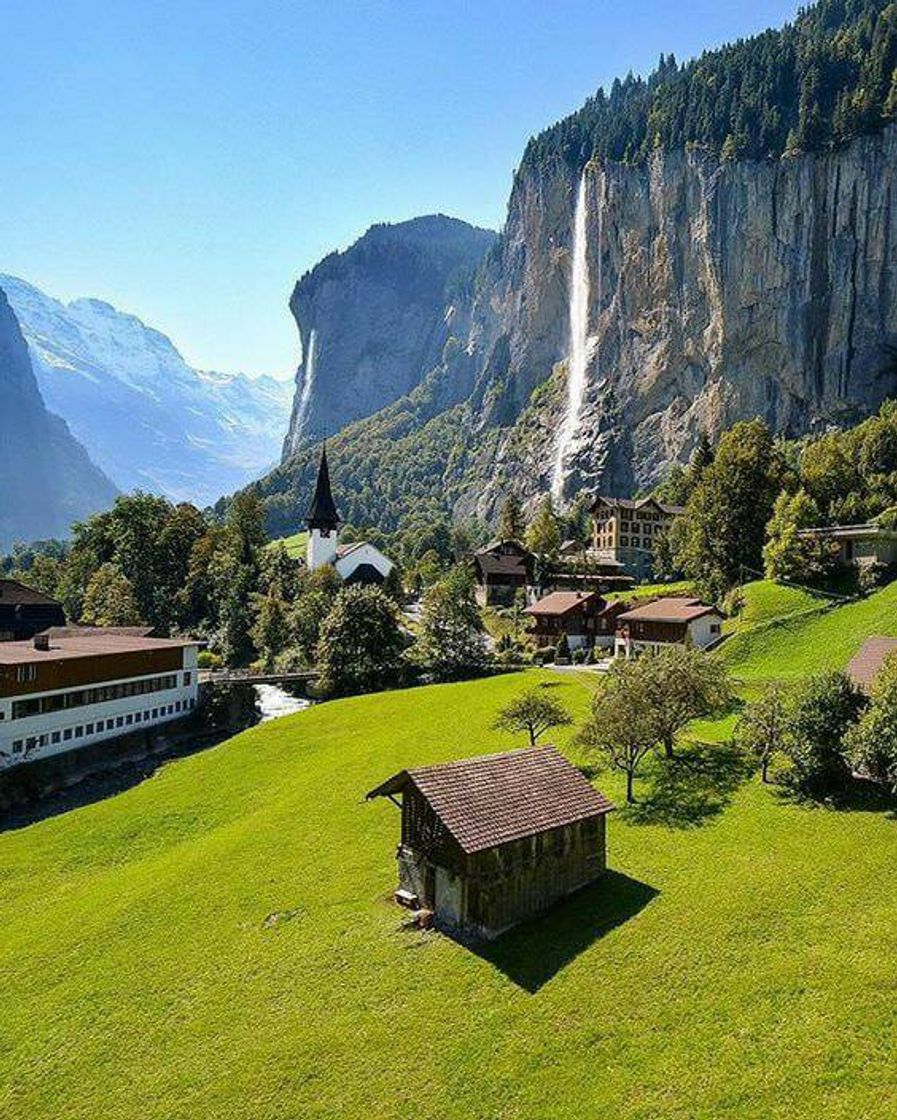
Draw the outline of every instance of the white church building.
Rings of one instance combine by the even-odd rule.
[[[326,444],[322,450],[314,496],[307,517],[308,536],[307,547],[307,565],[310,572],[325,565],[332,565],[345,583],[381,584],[387,577],[395,565],[370,542],[362,541],[339,544],[340,519],[332,494],[326,448]]]

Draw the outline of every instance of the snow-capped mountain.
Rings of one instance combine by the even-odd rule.
[[[38,383],[48,408],[63,417],[93,459],[122,490],[141,489],[204,505],[254,479],[277,460],[289,420],[292,386],[273,378],[200,371],[189,366],[167,336],[98,299],[77,299],[66,305],[19,278],[0,274],[0,286],[5,291],[27,341]]]

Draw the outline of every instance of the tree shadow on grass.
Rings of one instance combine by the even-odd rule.
[[[637,824],[659,824],[681,829],[699,827],[720,814],[729,803],[738,787],[749,778],[755,769],[754,762],[732,743],[695,743],[683,748],[671,759],[659,759],[654,770],[648,796],[623,810],[626,820]]]
[[[885,814],[892,820],[897,820],[897,796],[882,785],[862,776],[852,776],[843,787],[822,796],[815,797],[786,782],[780,782],[771,787],[779,801],[804,808],[845,812]]]
[[[581,953],[607,934],[639,913],[659,892],[650,886],[619,872],[609,871],[594,883],[583,888],[548,911],[510,930],[492,942],[479,942],[468,947],[527,992],[535,993]]]

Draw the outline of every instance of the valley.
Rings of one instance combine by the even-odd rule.
[[[699,826],[681,827],[617,812],[610,823],[613,875],[540,922],[525,926],[480,955],[435,934],[404,930],[390,902],[395,809],[387,803],[363,804],[362,793],[397,768],[522,744],[489,728],[495,712],[525,681],[513,674],[480,681],[387,693],[330,703],[252,730],[204,754],[174,762],[145,784],[106,801],[1,837],[6,1043],[0,1062],[3,1105],[35,1117],[57,1114],[60,1099],[71,1116],[129,1116],[136,1095],[147,1117],[196,1114],[240,1116],[406,1114],[395,1086],[422,1072],[441,1092],[417,1105],[423,1116],[442,1117],[447,1096],[456,1115],[536,1116],[550,1093],[553,1117],[600,1109],[621,1117],[719,1115],[890,1116],[895,1088],[889,1050],[892,902],[897,833],[888,812],[812,810],[786,801],[756,778],[702,791],[715,807]],[[722,656],[750,683],[806,672],[804,649],[814,649],[813,667],[842,667],[868,631],[897,633],[894,595],[886,590],[864,603],[866,623],[852,606],[793,623],[775,655],[760,641],[750,650],[733,639]],[[526,676],[550,685],[579,718],[591,694],[579,682],[543,671]],[[396,1050],[396,1024],[423,1021],[430,1025]],[[605,772],[595,779],[620,805],[620,779]],[[556,739],[577,760],[572,728]],[[823,636],[837,626],[851,635],[836,645]],[[715,728],[701,725],[692,734],[709,740]]]

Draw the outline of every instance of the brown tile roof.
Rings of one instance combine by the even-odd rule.
[[[639,499],[628,499],[602,496],[598,496],[592,506],[592,510],[601,505],[611,508],[617,508],[623,510],[639,510],[648,505],[652,505],[671,516],[677,516],[685,512],[685,507],[668,503],[663,503],[654,498],[650,497]]]
[[[499,555],[487,552],[476,553],[475,560],[484,574],[503,574],[519,576],[523,578],[527,577],[529,569],[529,561],[526,556],[516,555]]]
[[[596,609],[602,600],[598,592],[561,591],[551,593],[525,609],[524,613],[535,616],[563,616],[573,611],[591,607]]]
[[[51,640],[62,638],[81,637],[95,637],[98,633],[104,635],[116,635],[136,637],[151,637],[154,629],[152,625],[138,625],[136,626],[118,626],[101,628],[85,626],[54,626],[46,628],[42,633],[47,634]]]
[[[39,591],[29,587],[17,581],[8,579],[0,579],[0,604],[21,605],[42,605],[51,606],[58,605],[57,601]]]
[[[721,614],[716,607],[705,604],[695,598],[677,597],[665,597],[637,607],[624,613],[619,616],[619,622],[638,621],[667,622],[688,622],[710,613]]]
[[[868,693],[885,661],[889,656],[897,651],[897,639],[884,637],[871,637],[866,640],[859,651],[847,666],[846,673],[858,688]]]
[[[409,783],[414,785],[465,852],[474,853],[610,812],[614,805],[590,784],[585,777],[551,746],[543,746],[484,756],[403,771],[366,795],[370,798],[401,792]]]
[[[147,638],[118,633],[105,633],[99,628],[95,633],[88,635],[82,631],[75,637],[50,638],[50,649],[46,651],[35,649],[32,641],[0,642],[0,666],[45,662],[186,647],[199,644],[195,639],[169,639]]]

